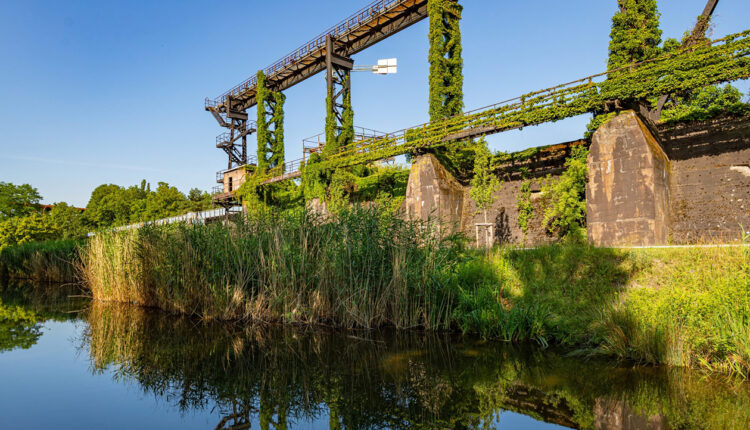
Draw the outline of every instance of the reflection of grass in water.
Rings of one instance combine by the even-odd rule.
[[[218,403],[222,412],[241,404],[249,414],[284,415],[290,422],[321,416],[329,407],[338,422],[348,428],[377,427],[404,428],[446,426],[480,427],[502,410],[509,409],[554,422],[588,428],[621,406],[647,417],[658,415],[674,428],[686,423],[723,423],[725,428],[741,428],[750,418],[750,390],[746,384],[730,384],[725,379],[651,368],[635,370],[591,360],[583,362],[549,350],[540,352],[462,338],[452,340],[419,334],[380,337],[375,333],[363,336],[374,341],[355,339],[323,330],[297,330],[289,328],[254,328],[216,323],[202,323],[186,318],[174,318],[132,307],[94,303],[88,318],[90,326],[85,336],[94,369],[116,369],[117,377],[137,381],[145,391],[167,399],[185,411]]]

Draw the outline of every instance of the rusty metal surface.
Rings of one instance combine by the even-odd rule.
[[[328,35],[335,37],[339,44],[338,53],[344,56],[350,56],[365,49],[370,46],[427,17],[427,0],[376,0],[322,33],[264,69],[271,90],[280,91],[290,87],[320,72],[325,70],[325,40]],[[256,76],[251,77],[214,99],[206,99],[205,106],[207,110],[222,112],[233,110],[242,111],[255,105]]]

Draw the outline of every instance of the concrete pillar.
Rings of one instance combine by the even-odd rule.
[[[587,164],[589,175],[586,192],[588,237],[590,242],[598,246],[655,245],[668,243],[669,234],[670,180],[670,162],[658,141],[634,111],[625,111],[598,129],[593,137]]]
[[[424,220],[439,220],[445,225],[450,226],[450,233],[459,231],[463,206],[464,187],[444,168],[433,154],[425,154],[417,157],[413,160],[407,186],[404,208],[407,219]]]

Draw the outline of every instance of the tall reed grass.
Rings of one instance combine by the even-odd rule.
[[[450,323],[451,295],[440,274],[454,265],[461,247],[457,237],[439,238],[425,223],[408,221],[371,209],[355,208],[350,211],[324,220],[307,211],[278,214],[257,214],[230,224],[150,226],[137,230],[102,234],[90,239],[82,253],[81,274],[95,299],[128,302],[209,318],[332,324],[347,327],[376,327],[384,325],[400,327],[448,328]]]
[[[74,283],[78,281],[76,267],[79,257],[78,252],[80,245],[80,241],[70,240],[59,240],[55,241],[36,242],[7,247],[0,250],[0,281],[6,282],[11,279],[19,279],[37,281],[63,283]]]

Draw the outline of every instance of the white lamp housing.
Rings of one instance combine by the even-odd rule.
[[[381,75],[393,74],[397,74],[397,58],[391,58],[389,59],[379,59],[377,65],[373,67],[373,73]]]

